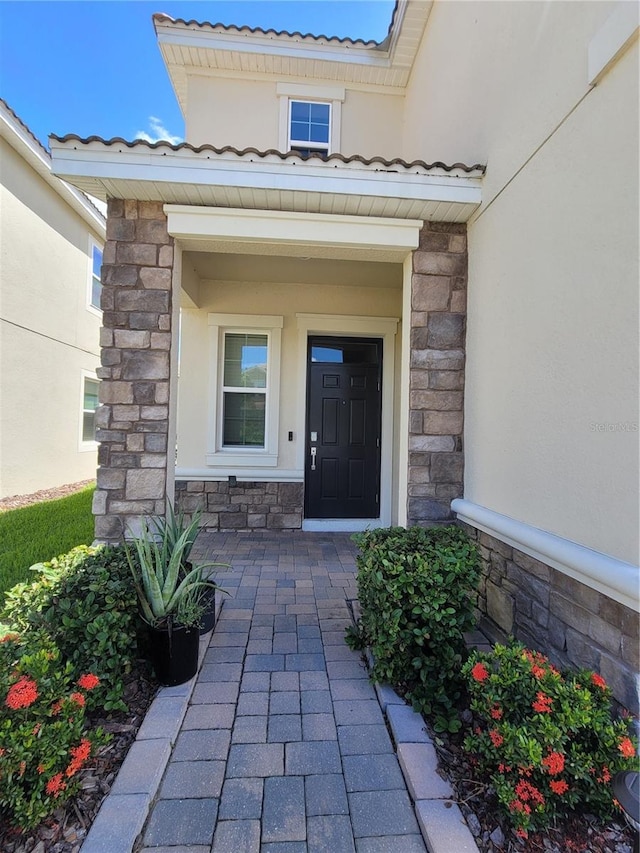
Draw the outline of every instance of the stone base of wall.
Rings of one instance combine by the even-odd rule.
[[[640,617],[636,612],[572,578],[479,530],[463,524],[480,549],[484,572],[479,586],[478,607],[489,634],[514,636],[523,643],[548,655],[554,665],[592,669],[600,673],[611,687],[615,698],[635,715],[639,713],[638,674],[640,667]]]
[[[202,510],[202,526],[210,530],[249,530],[262,529],[281,530],[302,528],[304,483],[276,482],[242,482],[232,485],[227,481],[214,482],[193,480],[189,481],[177,481],[175,485],[175,507],[177,512],[181,511],[188,515],[198,509]]]

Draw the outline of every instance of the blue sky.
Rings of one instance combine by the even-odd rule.
[[[47,2],[24,0],[0,0],[0,95],[45,145],[50,132],[132,139],[144,133],[151,141],[161,137],[179,141],[183,134],[183,120],[158,49],[151,17],[154,12],[164,12],[176,18],[279,29],[356,38],[382,40],[388,31],[394,0],[283,0],[279,2],[242,0],[177,2],[170,0],[66,0]]]

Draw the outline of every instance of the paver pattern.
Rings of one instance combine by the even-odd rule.
[[[229,562],[231,569],[217,574],[217,580],[229,593],[208,647],[193,693],[139,848],[146,853],[206,853],[412,853],[426,849],[379,703],[359,654],[346,647],[343,634],[351,619],[348,601],[356,598],[355,549],[348,534],[275,533],[209,533],[200,535],[192,558]]]

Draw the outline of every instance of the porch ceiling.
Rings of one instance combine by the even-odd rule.
[[[480,204],[482,168],[457,165],[451,167],[441,164],[409,163],[333,155],[325,161],[315,157],[305,161],[295,154],[270,151],[216,149],[211,146],[194,147],[185,143],[175,146],[165,143],[128,142],[118,139],[108,141],[93,137],[85,139],[70,135],[63,137],[49,137],[54,173],[80,189],[99,198],[129,198],[175,204],[255,210],[267,210],[454,222],[465,222]]]

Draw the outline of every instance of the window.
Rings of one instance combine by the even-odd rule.
[[[283,317],[271,316],[209,314],[212,359],[209,434],[207,456],[207,464],[228,468],[276,466],[278,456],[280,347]]]
[[[329,154],[331,134],[330,129],[331,107],[330,103],[322,103],[291,100],[290,105],[289,140],[289,150],[294,150],[306,156],[313,153]]]
[[[226,333],[224,339],[223,398],[223,447],[257,447],[264,448],[266,427],[266,402],[268,391],[268,338],[267,334]]]
[[[84,443],[90,442],[91,443],[95,442],[95,413],[99,403],[98,398],[99,380],[83,377],[82,423],[81,432],[81,441]]]
[[[278,82],[275,89],[279,100],[278,143],[280,151],[296,150],[304,156],[316,152],[328,155],[341,149],[341,118],[342,106],[346,96],[345,86],[318,85]]]
[[[101,278],[101,270],[103,258],[103,250],[92,241],[90,245],[91,255],[91,264],[89,280],[89,291],[88,295],[89,305],[95,309],[100,310],[100,302],[102,289]]]

